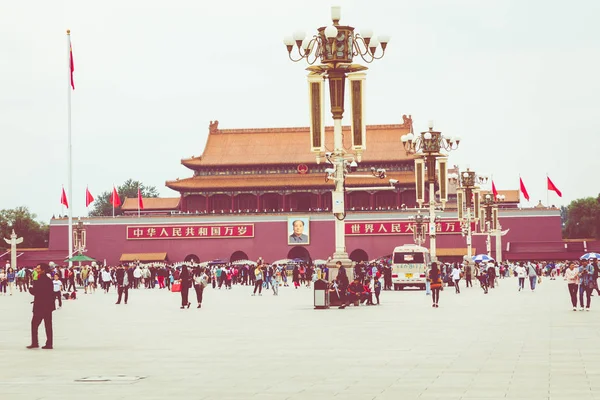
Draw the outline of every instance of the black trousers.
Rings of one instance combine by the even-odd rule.
[[[57,298],[58,300],[59,307],[62,307],[62,296],[60,291],[56,292],[54,292],[55,297],[55,301]]]
[[[31,322],[31,345],[39,345],[38,336],[38,328],[42,321],[44,321],[45,330],[47,339],[46,342],[46,346],[53,346],[53,338],[52,315],[52,311],[50,311],[45,313],[39,314],[34,313]]]
[[[195,284],[194,287],[196,294],[198,304],[202,304],[203,292],[204,289],[202,285]]]
[[[254,289],[253,293],[255,294],[258,288],[259,295],[262,291],[262,283],[263,283],[262,279],[259,279],[255,281]]]
[[[574,308],[577,307],[577,298],[578,284],[576,283],[569,283],[568,286],[569,293],[571,298],[572,305]]]
[[[75,283],[73,278],[73,280],[69,279],[69,285],[67,291],[71,291],[71,287],[73,290],[74,291],[76,291],[76,288]]]
[[[433,288],[431,289],[432,295],[432,300],[434,304],[437,304],[439,301],[440,288]]]
[[[189,292],[189,288],[186,283],[182,283],[181,291],[182,307],[187,306],[189,302],[188,297]]]
[[[466,279],[465,277],[466,283],[466,287],[472,287],[472,280],[471,275],[466,275]]]
[[[129,287],[127,286],[118,286],[118,298],[117,303],[120,303],[122,298],[123,292],[124,294],[124,300],[125,304],[127,304],[128,298],[128,293]]]

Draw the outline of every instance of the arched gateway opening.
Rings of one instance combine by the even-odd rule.
[[[368,255],[364,250],[360,249],[353,250],[349,257],[352,261],[357,262],[362,262],[360,261],[367,262],[368,260]]]
[[[200,261],[199,257],[197,255],[193,254],[189,254],[185,257],[184,262],[191,263],[199,263]]]
[[[301,259],[306,262],[310,262],[311,260],[310,254],[306,248],[300,246],[296,246],[291,249],[288,253],[287,258],[290,259]]]
[[[248,260],[248,257],[246,253],[242,251],[237,251],[233,253],[230,258],[230,262],[233,262],[241,260]]]

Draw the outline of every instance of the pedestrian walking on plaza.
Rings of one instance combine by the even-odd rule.
[[[101,272],[102,286],[105,292],[105,294],[109,292],[109,290],[112,279],[108,266],[106,266]]]
[[[588,260],[583,260],[579,270],[580,283],[579,290],[579,296],[580,310],[583,311],[584,309],[583,298],[583,294],[586,293],[586,311],[589,311],[591,303],[591,298],[592,292],[594,288],[593,277],[594,269],[593,265],[588,262]]]
[[[60,309],[62,306],[62,294],[61,292],[63,289],[62,281],[59,279],[59,275],[55,274],[52,282],[53,284],[53,290],[54,298],[58,300],[58,308]]]
[[[36,270],[38,274],[38,279],[34,281],[29,290],[34,297],[33,306],[33,316],[31,322],[31,344],[26,348],[31,349],[39,347],[38,336],[38,328],[43,320],[47,339],[46,344],[42,349],[53,349],[53,343],[52,313],[55,309],[54,294],[53,283],[47,274],[50,270],[49,265],[44,263],[37,266]]]
[[[460,291],[459,284],[462,274],[459,264],[455,264],[453,269],[451,273],[452,279],[454,283],[455,287],[455,293],[460,295]]]
[[[3,268],[0,268],[0,293],[1,291],[3,295],[6,295],[8,283],[7,276]]]
[[[300,285],[300,274],[299,269],[297,265],[295,265],[292,272],[293,282],[295,289],[298,289]]]
[[[517,274],[518,280],[519,291],[524,290],[524,285],[525,277],[527,276],[527,272],[522,263],[520,263],[515,267],[514,272]]]
[[[594,270],[592,277],[592,279],[594,287],[592,291],[593,293],[593,290],[596,290],[597,294],[600,295],[600,291],[598,285],[598,276],[600,271],[599,270],[598,260],[594,258],[590,258],[590,261]],[[9,280],[9,288],[10,286],[10,274],[8,274]],[[12,289],[11,292],[12,294]]]
[[[10,296],[12,296],[13,292],[13,289],[15,285],[16,278],[16,274],[13,270],[12,267],[9,267],[7,271],[7,279]]]
[[[432,262],[431,267],[428,278],[430,282],[430,287],[432,294],[432,303],[433,301],[432,307],[437,308],[439,307],[439,301],[440,291],[442,287],[442,281],[439,269],[436,262]]]
[[[273,295],[278,296],[278,291],[280,283],[279,280],[280,278],[280,274],[276,266],[272,266],[273,270],[271,277],[271,284],[273,292]]]
[[[203,297],[203,292],[206,286],[208,286],[208,277],[203,269],[197,268],[194,274],[194,287],[196,294],[198,304],[197,308],[201,308]]]
[[[123,293],[124,295],[124,304],[127,304],[128,300],[128,293],[129,289],[134,283],[135,279],[133,275],[133,270],[131,270],[127,264],[124,268],[121,264],[116,272],[116,280],[118,291],[118,299],[116,304],[120,304]]]
[[[71,292],[71,290],[75,292],[76,292],[75,280],[76,276],[74,268],[72,268],[69,270],[69,274],[67,279],[68,281],[68,285],[67,292]]]
[[[529,263],[528,266],[527,270],[530,283],[530,287],[532,292],[535,290],[538,277],[538,274],[536,269],[536,265],[532,263]]]
[[[338,273],[336,278],[337,284],[337,288],[339,292],[339,297],[341,305],[338,309],[343,309],[346,307],[347,299],[347,290],[349,286],[350,282],[345,269],[340,261],[336,261],[336,268],[338,268]]]
[[[472,287],[472,267],[470,264],[466,264],[465,267],[465,275],[466,287]]]
[[[569,292],[573,308],[573,311],[577,311],[577,293],[579,285],[579,269],[575,269],[575,263],[571,263],[568,268],[565,272],[565,279],[567,282]]]
[[[181,309],[189,308],[191,304],[188,298],[189,293],[189,289],[191,285],[191,277],[187,265],[183,264],[182,266],[181,275],[180,273],[181,289],[180,293],[181,295]]]
[[[264,272],[261,264],[258,264],[255,270],[254,271],[255,281],[254,290],[252,296],[256,295],[257,288],[258,290],[259,296],[262,296],[262,291],[263,277]]]

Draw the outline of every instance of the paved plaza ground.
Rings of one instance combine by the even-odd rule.
[[[516,278],[501,280],[498,287],[485,296],[479,288],[463,289],[459,296],[450,287],[441,292],[440,309],[431,309],[431,299],[421,291],[383,292],[381,306],[323,310],[312,310],[312,289],[281,288],[278,298],[268,292],[252,298],[248,287],[236,286],[231,291],[206,289],[203,309],[179,310],[180,295],[157,290],[132,290],[129,305],[115,305],[116,293],[83,295],[54,313],[55,350],[27,350],[31,312],[30,295],[20,294],[0,298],[0,400],[45,399],[157,399],[174,398],[197,399],[435,399],[600,399],[600,297],[593,297],[592,312],[572,312],[564,280],[544,281],[534,293],[517,291]],[[78,381],[85,378],[121,376],[105,382]],[[46,339],[41,326],[40,343]]]

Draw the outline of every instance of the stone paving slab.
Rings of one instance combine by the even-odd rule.
[[[83,295],[54,313],[55,350],[27,350],[31,309],[29,294],[0,297],[0,361],[0,400],[43,399],[161,399],[178,397],[200,399],[379,399],[600,399],[600,308],[595,308],[598,297],[593,297],[592,312],[572,312],[565,281],[544,281],[535,292],[518,292],[516,279],[507,279],[485,296],[479,288],[463,289],[459,296],[449,287],[441,293],[440,309],[431,308],[431,299],[421,291],[383,292],[381,306],[323,310],[312,310],[313,290],[281,288],[279,297],[268,292],[253,298],[249,287],[237,286],[230,290],[206,290],[203,309],[179,310],[180,295],[160,290],[132,290],[129,305],[115,305],[116,293]],[[137,381],[76,382],[86,377],[121,375],[146,377]],[[41,343],[44,339],[43,327],[39,329]]]

